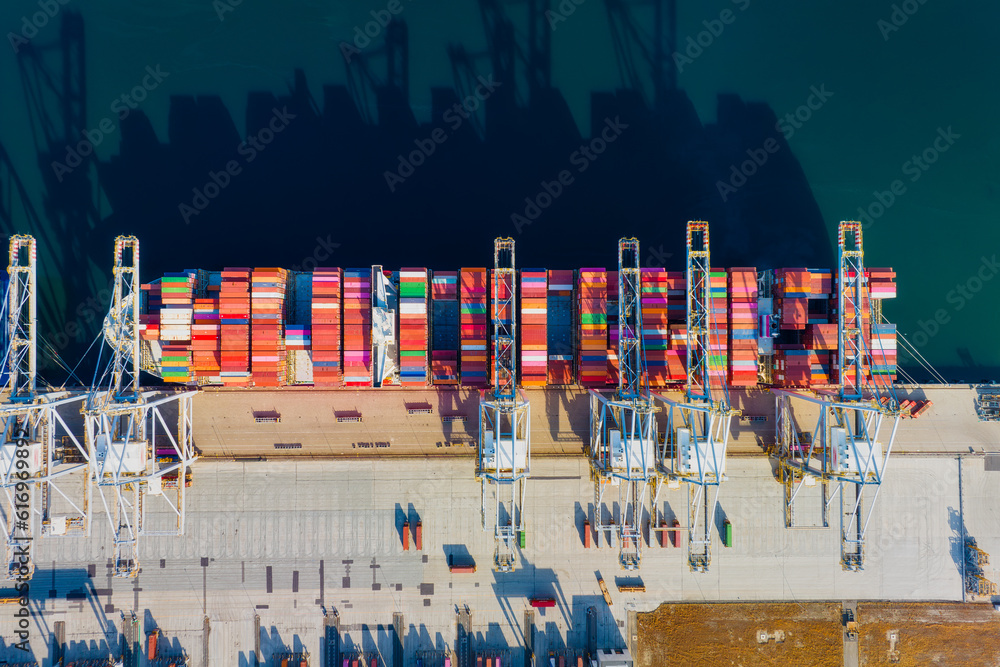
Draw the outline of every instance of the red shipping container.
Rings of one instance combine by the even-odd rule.
[[[530,601],[530,606],[537,608],[544,608],[555,607],[556,603],[554,599],[550,598],[532,598]]]

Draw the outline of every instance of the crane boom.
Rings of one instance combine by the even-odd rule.
[[[0,403],[0,492],[3,502],[0,506],[0,524],[6,549],[6,579],[25,581],[33,575],[34,565],[30,550],[22,548],[38,535],[38,518],[41,517],[41,536],[66,533],[68,529],[87,529],[86,459],[79,441],[58,412],[59,408],[78,402],[84,397],[63,391],[38,392],[36,366],[37,333],[36,301],[37,295],[37,249],[35,237],[15,234],[9,241],[8,287],[4,302],[2,319],[8,335],[3,366],[8,375]],[[63,514],[53,518],[54,502],[58,498],[58,508]]]
[[[477,472],[482,488],[482,528],[487,531],[487,488],[491,488],[495,496],[495,511],[491,514],[495,540],[494,569],[499,572],[512,572],[516,561],[517,536],[524,536],[523,515],[525,484],[530,474],[530,405],[517,385],[516,346],[517,318],[516,277],[514,243],[512,238],[496,238],[494,244],[494,268],[492,278],[492,316],[493,388],[489,392],[483,391],[480,396],[479,449]]]
[[[619,297],[618,339],[620,366],[618,388],[618,396],[622,400],[648,401],[648,379],[642,337],[641,286],[641,277],[638,260],[639,244],[637,239],[622,239],[619,243],[618,293]]]
[[[711,311],[709,303],[710,266],[708,222],[688,222],[687,231],[687,373],[686,387],[688,399],[694,401],[708,401],[711,397],[708,369],[710,349],[710,333]]]
[[[870,298],[865,271],[861,223],[844,220],[839,226],[837,301],[838,345],[837,359],[838,391],[835,396],[808,394],[776,388],[776,447],[779,463],[779,476],[785,488],[785,520],[788,527],[797,526],[795,504],[805,486],[819,486],[826,507],[839,495],[842,567],[847,571],[863,570],[865,537],[896,434],[900,416],[898,401],[891,386],[880,388],[871,376],[872,352],[868,343],[870,324],[869,310]],[[792,406],[792,399],[818,406],[818,417],[807,441],[801,441]],[[829,525],[824,508],[821,519],[822,527]],[[867,490],[871,487],[876,489],[869,500]],[[882,443],[887,429],[888,440]]]
[[[37,252],[36,241],[32,236],[16,235],[10,238],[9,249],[10,262],[8,270],[9,282],[7,304],[8,353],[7,366],[9,373],[8,388],[10,393],[8,400],[12,402],[33,403],[36,397],[36,370],[37,280],[36,266]]]
[[[98,363],[83,411],[91,479],[99,495],[114,536],[112,565],[114,577],[136,577],[139,570],[139,538],[144,535],[181,535],[184,531],[188,469],[195,459],[192,437],[193,421],[191,416],[195,391],[173,393],[154,398],[157,392],[143,392],[140,385],[139,306],[139,243],[137,238],[121,236],[115,239],[113,272],[114,284],[112,301],[103,325],[104,338],[112,353],[104,368]],[[176,500],[165,499],[177,521],[174,530],[152,531],[147,528],[146,505],[148,496],[165,496],[163,489],[176,479]],[[162,408],[176,402],[177,428],[174,435],[167,427]],[[158,438],[167,440],[168,447],[157,448]]]
[[[711,267],[708,222],[692,221],[687,224],[686,240],[687,248],[687,366],[685,401],[676,401],[655,393],[654,398],[668,407],[667,428],[660,456],[660,469],[671,483],[688,482],[688,560],[691,571],[706,572],[711,561],[712,527],[721,485],[725,478],[725,466],[731,417],[742,413],[731,408],[724,371],[716,382],[710,372],[714,347],[716,360],[725,344],[712,345],[713,326],[711,292]],[[717,397],[713,396],[713,382],[721,387]],[[659,484],[654,499],[654,506],[658,502]]]
[[[639,569],[641,561],[641,521],[649,484],[656,474],[654,415],[656,411],[649,394],[642,335],[640,254],[638,240],[634,238],[621,238],[618,243],[619,331],[618,349],[620,364],[618,387],[611,398],[594,390],[590,390],[591,461],[595,483],[595,528],[600,536],[610,529],[618,539],[620,566],[627,570]],[[608,487],[618,485],[620,515],[605,522],[604,495]]]
[[[838,308],[838,366],[840,378],[840,396],[843,401],[861,400],[865,379],[867,351],[865,341],[866,328],[863,317],[867,300],[865,296],[865,281],[861,224],[854,222],[842,222],[839,227]]]

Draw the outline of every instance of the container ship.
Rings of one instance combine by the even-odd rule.
[[[484,267],[441,270],[413,266],[394,270],[376,266],[359,268],[328,267],[304,273],[273,267],[182,270],[141,285],[140,339],[143,369],[171,384],[247,388],[311,387],[329,389],[450,387],[487,388],[493,383],[491,304],[493,297],[492,270]],[[709,379],[712,385],[748,388],[758,386],[820,389],[839,386],[837,273],[828,269],[739,267],[711,269],[709,291],[711,305]],[[530,387],[577,385],[594,389],[618,384],[618,272],[600,266],[575,269],[520,268],[516,274],[518,317],[516,352],[519,385]],[[642,336],[649,387],[664,388],[686,382],[687,286],[684,272],[645,267],[641,271]],[[865,269],[866,292],[861,300],[864,342],[872,353],[863,370],[865,384],[887,385],[896,379],[896,330],[882,315],[883,300],[896,297],[895,272],[890,268]]]

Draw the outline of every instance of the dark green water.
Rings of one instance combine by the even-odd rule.
[[[779,119],[810,101],[813,89],[827,91],[786,139],[804,174],[833,248],[837,220],[858,218],[860,207],[879,215],[878,197],[897,181],[895,198],[865,230],[867,264],[896,268],[900,294],[884,311],[950,379],[1000,378],[1000,350],[997,345],[999,280],[992,259],[1000,247],[997,213],[1000,200],[1000,142],[994,121],[1000,98],[994,81],[1000,53],[995,36],[1000,6],[984,2],[950,3],[940,0],[908,3],[905,23],[887,34],[878,22],[893,20],[893,2],[811,2],[681,2],[677,11],[677,47],[684,53],[690,37],[705,44],[676,79],[704,124],[714,123],[719,93],[734,93],[745,101],[766,103]],[[163,2],[111,0],[69,0],[63,9],[80,11],[85,25],[86,108],[88,128],[113,115],[111,102],[141,82],[149,65],[169,73],[138,106],[161,142],[168,141],[172,95],[218,95],[240,136],[255,130],[247,119],[247,93],[258,90],[286,96],[296,67],[304,70],[313,96],[321,104],[321,86],[345,82],[345,66],[337,46],[388,2],[264,2],[246,0],[222,16],[210,0]],[[564,98],[580,135],[590,136],[592,91],[614,91],[621,83],[604,2],[584,0],[552,32],[552,84]],[[400,0],[409,30],[410,105],[418,123],[433,123],[431,87],[454,84],[446,45],[460,42],[471,52],[486,48],[479,8],[473,0]],[[21,78],[9,37],[0,51],[0,139],[46,226],[44,185]],[[628,205],[608,205],[622,216],[588,215],[591,205],[573,208],[580,236],[559,236],[534,224],[520,237],[519,253],[553,268],[591,263],[593,243],[628,233]],[[217,241],[201,255],[173,206],[157,206],[165,215],[157,224],[178,230],[143,248],[155,267],[179,269],[214,255],[231,264],[242,263]],[[342,265],[411,260],[403,251],[411,236],[370,228],[362,235],[339,234]],[[310,251],[314,232],[295,236],[295,213],[286,221],[271,218],[253,238],[254,247],[272,250],[276,263],[290,264]],[[740,256],[740,244],[784,245],[797,212],[783,217],[779,207],[768,209],[776,225],[757,224],[725,251],[729,264],[760,263],[761,251]],[[470,214],[468,223],[482,239],[514,232],[508,220],[514,204],[532,192],[511,172],[511,196],[498,197],[495,215]],[[667,266],[680,269],[682,220],[702,214],[698,206],[666,207],[663,234],[644,229],[643,243],[668,248]],[[22,18],[40,11],[37,2],[9,0],[0,6],[3,32],[21,32]],[[422,263],[446,268],[487,263],[489,253],[476,246],[480,260],[449,245],[450,263],[435,256]],[[108,263],[113,223],[99,229],[95,247],[82,252],[98,266]],[[103,162],[118,154],[122,130],[117,120],[95,152]],[[769,164],[762,165],[756,192],[781,202],[783,183],[771,182],[760,192]],[[59,38],[59,14],[30,41],[40,45]],[[107,197],[95,193],[96,218],[114,220],[117,212]],[[410,199],[387,215],[398,220],[421,205]],[[510,6],[510,18],[523,30],[523,7]],[[923,169],[911,161],[925,152],[935,161]],[[26,219],[15,206],[16,229],[28,230]],[[423,226],[412,238],[433,236],[434,230]],[[390,197],[381,183],[372,196]],[[951,142],[933,143],[950,129]],[[604,264],[613,262],[613,246],[608,246]],[[710,182],[705,196],[718,196]],[[637,11],[641,28],[649,17]]]

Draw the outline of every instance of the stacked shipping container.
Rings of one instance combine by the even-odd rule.
[[[547,382],[547,274],[545,269],[522,269],[521,276],[519,337],[521,350],[520,369],[520,383],[524,386],[544,386]]]
[[[728,353],[729,335],[728,312],[728,277],[725,270],[711,269],[709,287],[709,312],[710,310],[708,368],[709,382],[711,386],[722,386],[726,381],[728,373]]]
[[[427,330],[428,314],[427,302],[428,294],[428,272],[426,268],[404,268],[399,271],[399,317],[400,383],[406,386],[422,386],[428,384],[428,334]]]
[[[882,385],[895,381],[896,375],[896,329],[894,324],[872,324],[872,356],[873,360],[872,369],[873,376],[878,376],[878,383]]]
[[[660,268],[644,268],[641,272],[641,302],[643,330],[642,335],[650,387],[662,387],[671,382],[685,378],[684,368],[685,353],[673,348],[671,337],[669,301],[669,295],[671,282],[667,270]]]
[[[431,369],[433,385],[457,385],[459,381],[458,354],[459,346],[459,328],[457,271],[435,271],[432,278],[433,334],[431,357]]]
[[[345,386],[372,386],[371,316],[371,269],[345,269],[343,281],[343,380]]]
[[[310,274],[289,275],[283,269],[227,269],[223,272],[189,271],[170,274],[142,288],[144,309],[139,318],[141,339],[160,343],[162,377],[169,382],[250,386],[251,360],[254,385],[265,387],[312,382],[318,386],[369,386],[371,382],[371,270],[357,268],[344,277],[339,269],[318,269]],[[616,272],[583,268],[577,279],[578,330],[573,328],[573,272],[525,269],[519,273],[520,305],[518,337],[521,385],[572,383],[573,350],[579,351],[579,383],[590,387],[617,382],[617,319],[618,286]],[[434,384],[487,385],[491,349],[488,337],[488,272],[485,268],[430,274],[426,269],[404,269],[395,274],[400,288],[398,335],[402,384],[425,385],[429,361]],[[821,388],[836,383],[837,318],[833,272],[807,269],[776,270],[772,293],[782,335],[774,341],[774,378],[777,385]],[[756,385],[756,271],[748,267],[710,273],[710,369],[716,386],[724,375],[732,386]],[[682,273],[647,268],[641,272],[642,335],[651,386],[685,381],[685,281]],[[870,348],[874,363],[865,372],[879,381],[892,382],[896,373],[895,326],[872,319],[881,316],[880,300],[896,295],[892,269],[869,269],[862,299],[865,344]],[[427,294],[433,298],[433,332],[428,332]],[[286,351],[294,351],[293,370],[285,362]],[[458,349],[464,362],[459,374]]]
[[[246,387],[250,385],[250,319],[251,313],[250,290],[250,268],[226,268],[221,275],[220,300],[221,360],[221,381],[224,386]]]
[[[895,281],[896,273],[890,268],[872,268],[867,271],[870,280],[868,281],[871,298],[875,299],[896,298],[896,285]]]
[[[831,365],[838,346],[838,323],[822,323],[816,322],[808,325],[803,340],[805,347],[811,351],[810,360],[810,375],[809,382],[810,386],[819,387],[830,385],[832,381],[833,373]]]
[[[342,318],[341,307],[343,274],[340,268],[318,268],[312,273],[311,308],[311,326],[312,376],[314,385],[321,387],[335,387],[341,384],[341,334]]]
[[[616,387],[619,383],[620,365],[618,353],[619,349],[619,320],[620,314],[619,271],[607,271],[607,287],[606,316],[608,332],[607,371],[606,383]]]
[[[666,272],[667,300],[667,311],[669,335],[669,346],[667,358],[667,379],[671,382],[686,382],[687,344],[687,291],[686,276],[684,272]]]
[[[775,313],[779,313],[779,327],[782,332],[797,331],[805,331],[808,324],[808,298],[811,293],[812,279],[808,269],[780,269],[775,271],[773,287]],[[774,378],[779,385],[793,387],[805,387],[810,385],[812,361],[809,351],[803,344],[777,344],[774,359]]]
[[[734,268],[729,271],[729,319],[730,323],[729,362],[729,385],[734,386],[752,386],[757,384],[758,360],[757,325],[757,281],[755,268]]]
[[[496,383],[495,374],[494,339],[497,331],[496,322],[499,319],[509,332],[512,321],[510,317],[514,314],[507,308],[505,312],[500,312],[500,303],[510,303],[511,293],[507,286],[506,281],[494,286],[495,271],[491,268],[488,273],[489,277],[488,289],[490,321],[489,319],[487,346],[488,360],[488,373],[489,383],[492,387]],[[515,340],[515,347],[512,354],[513,361],[516,367],[518,361],[516,344]],[[510,285],[512,289],[517,290],[516,273]]]
[[[781,311],[780,330],[804,330],[808,322],[808,307],[807,300],[811,293],[811,286],[812,280],[808,269],[782,269],[775,272],[774,294],[776,299],[775,308]]]
[[[487,350],[487,272],[485,268],[463,268],[460,272],[460,281],[461,381],[464,386],[485,386],[487,382],[487,365],[489,356]]]
[[[578,309],[580,320],[578,343],[579,360],[578,365],[578,382],[585,386],[604,386],[607,382],[607,354],[608,340],[606,311],[607,289],[607,272],[600,268],[584,268],[579,271],[578,294]]]
[[[873,321],[871,346],[873,362],[872,367],[872,374],[878,376],[879,385],[894,382],[896,378],[896,332],[895,325],[882,322]],[[873,268],[868,270],[870,295],[872,300],[879,300],[896,297],[895,272],[890,269],[882,268]]]
[[[811,350],[809,361],[810,365],[809,385],[813,387],[829,386],[832,381],[832,363],[834,355],[828,348],[830,335],[830,314],[833,310],[831,296],[833,289],[832,271],[810,270],[810,290],[807,298],[808,318],[804,341],[817,338],[815,327],[822,327],[818,337],[823,347],[817,347],[806,342],[806,347]],[[832,333],[832,351],[837,349],[837,328],[835,324]]]
[[[547,350],[548,354],[547,373],[548,384],[558,385],[569,384],[573,381],[573,299],[573,270],[549,270],[548,274],[547,293]]]
[[[311,339],[310,327],[308,325],[294,324],[287,324],[285,328],[285,343],[287,351],[296,350],[306,350],[310,349]]]
[[[161,280],[160,340],[164,342],[162,356],[162,376],[165,382],[187,383],[194,380],[192,372],[191,343],[195,278],[195,272],[166,273]]]
[[[215,273],[213,279],[207,287],[209,296],[195,299],[193,306],[193,319],[191,343],[193,369],[195,377],[203,381],[217,383],[221,381],[221,336],[219,314],[218,284],[214,279],[220,275]]]
[[[286,385],[287,377],[287,364],[284,334],[285,300],[288,274],[286,270],[278,268],[254,269],[251,275],[251,365],[253,385],[260,387],[273,387]]]
[[[161,295],[162,283],[158,281],[151,284],[141,284],[140,289],[144,294],[141,298],[144,306],[139,318],[140,339],[150,341],[160,341],[160,313],[162,306]]]

